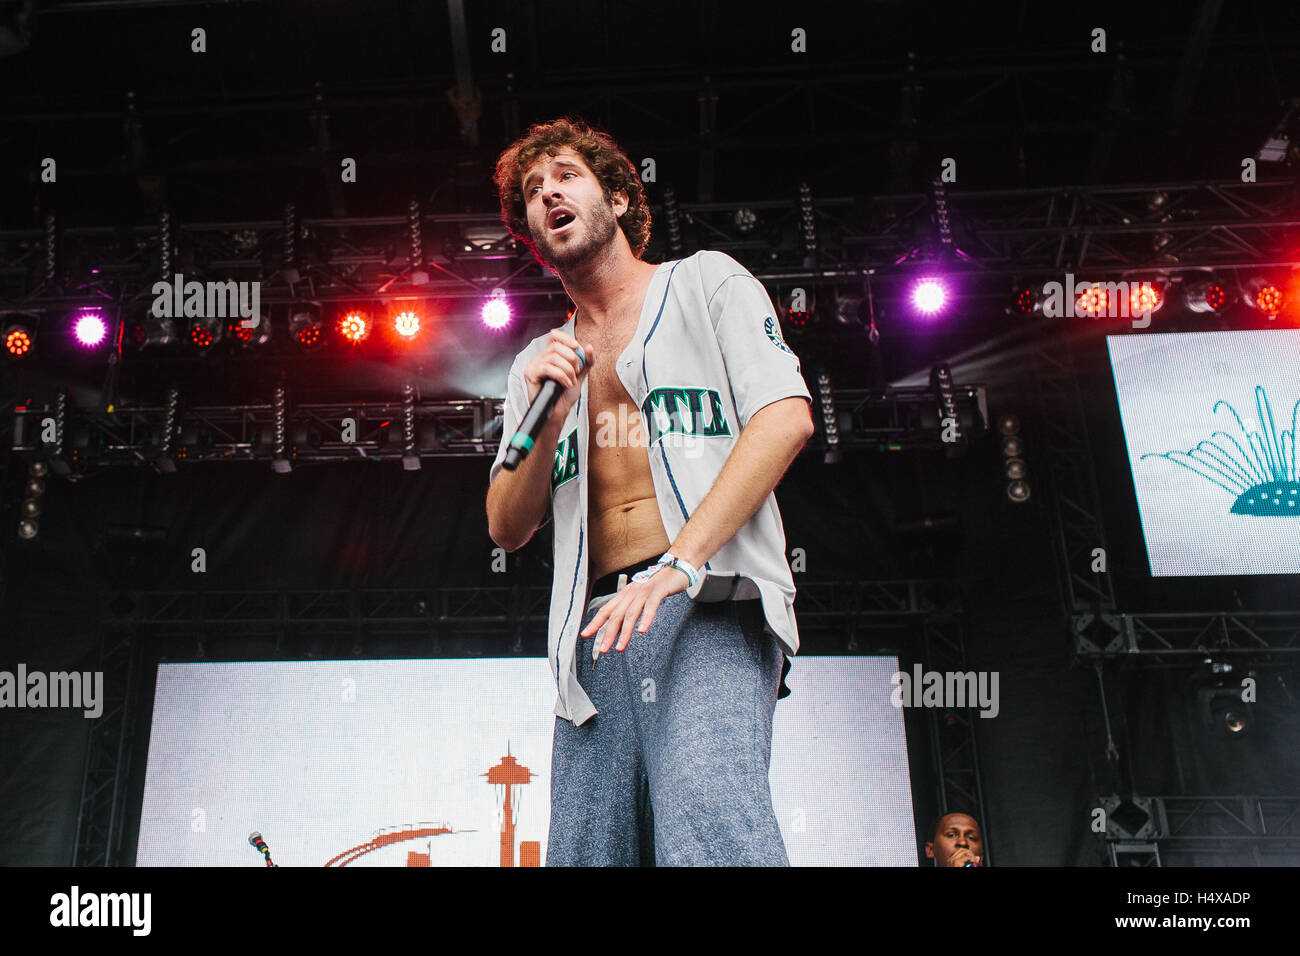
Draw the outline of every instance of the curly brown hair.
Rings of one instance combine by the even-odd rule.
[[[547,123],[533,124],[522,137],[502,152],[497,161],[494,180],[499,192],[503,221],[512,235],[531,249],[538,261],[549,266],[537,251],[528,223],[521,181],[524,174],[544,153],[553,157],[565,146],[580,154],[601,184],[605,201],[609,202],[614,191],[624,190],[628,197],[628,208],[617,220],[635,257],[640,258],[649,242],[652,219],[642,183],[635,166],[610,135],[571,115]]]

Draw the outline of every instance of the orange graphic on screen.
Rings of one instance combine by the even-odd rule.
[[[324,866],[345,866],[365,855],[396,843],[421,839],[426,840],[426,852],[407,851],[405,867],[430,867],[432,857],[432,837],[456,833],[478,832],[472,829],[456,830],[446,822],[421,822],[386,827],[379,830],[366,842],[350,848],[331,858]],[[499,763],[482,774],[490,785],[502,787],[502,818],[500,834],[500,867],[516,867],[514,842],[516,827],[514,816],[521,792],[518,788],[529,783],[535,774],[516,760],[510,753],[508,745],[507,754]],[[524,841],[519,844],[519,867],[540,867],[540,841]]]

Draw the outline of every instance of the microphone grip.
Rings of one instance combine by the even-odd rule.
[[[529,407],[510,441],[502,464],[504,469],[511,471],[515,470],[532,449],[538,435],[564,389],[561,384],[551,379],[547,379],[542,382],[540,390]],[[579,345],[575,350],[580,367],[585,367],[587,363],[585,352]]]
[[[542,384],[537,396],[531,404],[509,444],[502,467],[511,471],[515,470],[532,449],[536,437],[561,394],[563,388],[556,382],[547,378]]]

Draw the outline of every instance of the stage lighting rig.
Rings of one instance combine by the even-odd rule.
[[[1131,283],[1129,289],[1129,308],[1131,316],[1142,316],[1159,311],[1165,301],[1165,286],[1147,281],[1142,281]]]
[[[292,312],[289,324],[290,336],[303,351],[313,351],[324,345],[324,324],[321,318],[319,308],[315,306],[296,306]]]
[[[1024,456],[1024,442],[1020,436],[1021,424],[1017,416],[1007,415],[1001,417],[998,422],[998,431],[1002,435],[1001,448],[1004,458],[1004,474],[1008,481],[1006,491],[1008,499],[1015,503],[1022,503],[1028,500],[1031,495],[1027,466]]]
[[[1093,283],[1087,285],[1076,294],[1076,308],[1078,313],[1095,318],[1109,314],[1109,293],[1102,283]]]
[[[14,358],[23,358],[29,356],[33,348],[36,337],[36,318],[25,315],[11,317],[5,321],[3,335],[6,354]]]
[[[204,318],[196,317],[191,320],[189,328],[189,342],[203,353],[222,339],[224,321],[219,318]]]
[[[957,408],[954,390],[954,383],[950,368],[946,363],[939,363],[931,368],[930,383],[937,403],[938,421],[941,439],[950,452],[956,452],[965,442],[965,435],[962,430],[959,412]]]
[[[150,456],[160,472],[173,474],[176,470],[175,458],[176,454],[175,444],[180,416],[179,390],[174,386],[168,389],[164,407],[164,420],[152,445],[153,454]]]
[[[835,300],[835,313],[837,321],[842,324],[857,327],[862,326],[861,317],[863,313],[864,297],[859,293],[844,292],[836,289]]]
[[[1245,698],[1244,678],[1254,678],[1253,674],[1238,674],[1230,662],[1205,658],[1190,680],[1195,690],[1197,711],[1204,729],[1228,738],[1240,738],[1249,732],[1254,723],[1251,702]]]
[[[96,348],[105,344],[109,337],[109,322],[103,310],[98,307],[83,307],[75,311],[72,321],[74,336],[78,344],[86,348]]]
[[[272,331],[269,313],[264,311],[259,315],[256,326],[244,324],[249,321],[237,316],[227,321],[226,333],[231,340],[244,347],[259,347],[264,345],[270,340]]]
[[[947,303],[948,295],[944,284],[939,278],[932,276],[927,276],[914,281],[911,286],[909,300],[915,312],[925,317],[931,317],[941,312]]]
[[[1015,284],[1012,290],[1011,302],[1006,311],[1011,314],[1029,315],[1042,312],[1042,308],[1045,297],[1041,285],[1037,287],[1025,284]]]
[[[407,270],[407,277],[410,284],[418,286],[428,284],[429,276],[424,267],[423,242],[422,230],[423,226],[423,218],[420,201],[412,197],[408,203],[408,232],[410,241]]]
[[[344,310],[339,322],[339,334],[346,341],[355,345],[364,341],[369,337],[373,323],[369,313],[360,309],[353,308]]]
[[[800,238],[803,246],[805,266],[814,266],[817,249],[817,240],[815,218],[815,212],[810,187],[805,183],[800,183],[799,188],[799,205],[800,209],[799,230]]]
[[[1187,307],[1191,312],[1219,314],[1225,309],[1229,300],[1228,288],[1214,277],[1189,282],[1183,290]]]
[[[416,430],[415,405],[416,390],[413,383],[408,382],[403,384],[403,401],[401,419],[402,430],[401,435],[403,469],[409,471],[420,470],[421,464],[416,445]]]
[[[157,318],[146,312],[145,316],[132,322],[129,327],[127,341],[136,349],[154,348],[170,345],[178,340],[175,321],[170,318]]]
[[[280,382],[275,386],[272,403],[273,421],[271,436],[272,454],[272,468],[275,473],[286,474],[292,472],[292,465],[289,458],[287,443],[287,391],[284,383]]]
[[[842,461],[842,451],[840,445],[840,438],[833,386],[827,373],[823,371],[818,374],[817,383],[817,393],[821,412],[822,430],[825,444],[824,463],[833,464]]]
[[[781,312],[782,326],[798,330],[806,329],[812,322],[816,305],[816,290],[810,287],[793,287],[778,292],[778,306]]]
[[[684,248],[682,236],[682,214],[676,199],[675,191],[671,187],[664,190],[664,203],[666,231],[671,256],[677,256],[681,254]]]
[[[45,491],[45,478],[48,473],[48,467],[44,461],[34,460],[29,463],[28,478],[24,485],[24,498],[20,505],[20,519],[17,531],[19,539],[32,541],[39,533],[39,519],[42,509],[42,497]]]
[[[1246,303],[1267,316],[1270,320],[1274,319],[1284,306],[1284,296],[1281,286],[1267,277],[1257,276],[1247,281],[1243,288],[1243,297]]]
[[[1300,127],[1300,99],[1293,99],[1284,114],[1255,155],[1256,159],[1261,162],[1278,163],[1292,161],[1297,157],[1296,138],[1297,128]]]
[[[399,339],[408,342],[413,341],[420,333],[422,325],[421,317],[418,310],[412,306],[408,305],[400,308],[394,315],[392,321],[392,329]]]
[[[502,289],[496,289],[483,305],[481,312],[481,319],[488,328],[495,330],[501,330],[509,324],[511,315],[510,307]]]

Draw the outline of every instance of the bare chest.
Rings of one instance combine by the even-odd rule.
[[[589,373],[588,400],[593,413],[613,410],[623,403],[632,406],[633,402],[617,373],[618,361],[629,343],[635,330],[635,323],[626,323],[626,327],[610,331],[605,334],[592,337],[597,354]]]

